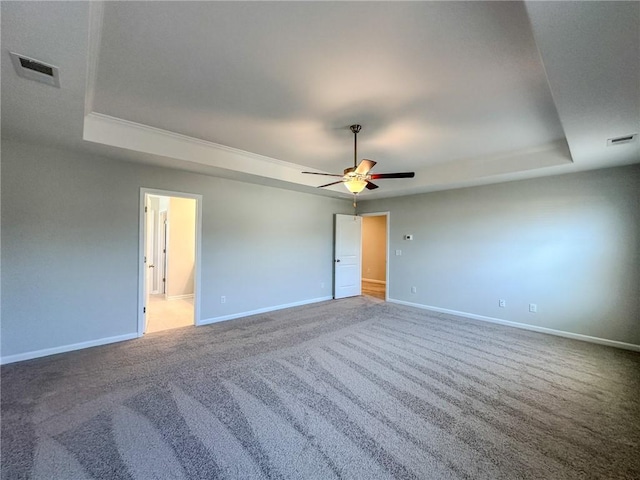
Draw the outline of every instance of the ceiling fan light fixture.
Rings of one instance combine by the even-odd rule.
[[[351,193],[356,194],[360,193],[367,186],[367,181],[362,179],[352,178],[347,181],[343,182],[345,186]]]

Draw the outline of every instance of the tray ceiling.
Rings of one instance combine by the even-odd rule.
[[[54,91],[15,76],[2,53],[3,136],[38,139],[111,156],[307,191],[320,182],[299,172],[308,169],[337,173],[352,163],[352,136],[347,126],[355,122],[364,126],[359,138],[359,157],[377,160],[376,172],[416,170],[416,179],[380,181],[380,189],[362,194],[362,199],[411,193],[631,163],[640,161],[638,142],[607,148],[607,138],[638,132],[640,121],[640,5],[636,3],[564,2],[96,2],[2,2],[2,47],[60,66],[61,89]],[[70,121],[64,126],[45,121],[56,111]]]

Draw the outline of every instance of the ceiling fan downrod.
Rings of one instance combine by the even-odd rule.
[[[350,126],[351,131],[354,133],[354,171],[357,167],[357,135],[360,131],[362,127],[358,124],[355,124]]]

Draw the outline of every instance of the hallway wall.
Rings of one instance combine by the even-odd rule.
[[[196,213],[196,199],[170,197],[168,215],[168,248],[166,285],[168,298],[179,298],[188,295],[193,295],[194,291]]]
[[[386,231],[387,225],[387,216],[363,216],[362,233],[362,278],[371,280],[386,281],[386,269],[387,235]]]

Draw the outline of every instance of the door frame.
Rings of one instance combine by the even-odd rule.
[[[194,325],[199,327],[200,323],[201,291],[201,250],[202,228],[202,203],[203,195],[197,194],[141,187],[139,198],[139,228],[138,275],[138,300],[137,333],[138,337],[142,337],[144,334],[146,319],[145,309],[146,305],[146,297],[145,293],[146,275],[145,253],[146,243],[146,217],[145,213],[146,199],[148,195],[185,198],[194,199],[196,202],[195,262],[194,267]]]
[[[389,279],[389,264],[390,258],[389,254],[390,250],[390,210],[385,212],[378,212],[364,213],[358,214],[363,217],[384,216],[386,217],[386,250],[385,281],[385,301],[389,301],[390,280]]]

